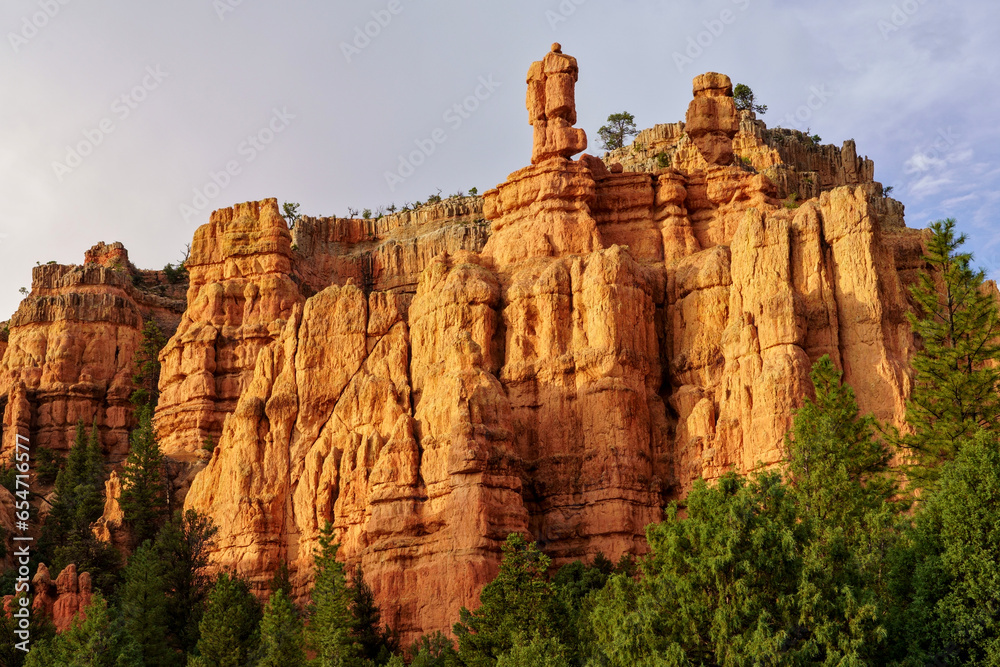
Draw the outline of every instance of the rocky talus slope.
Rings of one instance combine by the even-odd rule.
[[[421,633],[449,629],[461,606],[475,606],[479,590],[497,571],[502,540],[513,530],[531,535],[557,563],[602,553],[612,558],[644,550],[644,528],[697,479],[777,464],[792,412],[807,394],[810,364],[829,353],[855,389],[862,409],[899,425],[911,381],[908,287],[921,267],[922,233],[904,226],[902,204],[885,196],[869,160],[858,157],[853,142],[825,147],[790,131],[774,130],[734,105],[730,78],[714,72],[698,76],[685,121],[643,131],[633,145],[599,158],[584,154],[586,135],[575,125],[578,63],[557,46],[529,68],[527,106],[533,131],[531,163],[488,192],[372,220],[303,217],[290,232],[273,198],[216,211],[195,235],[190,254],[186,307],[163,351],[157,426],[163,448],[174,464],[185,507],[207,513],[219,526],[212,567],[233,570],[263,591],[281,560],[290,563],[297,595],[307,592],[320,528],[329,520],[348,564],[361,563],[389,623],[408,641]],[[106,267],[38,268],[35,289],[13,320],[0,385],[7,398],[5,422],[63,448],[85,399],[97,412],[109,453],[123,451],[127,370],[145,304]],[[95,350],[105,362],[90,370],[88,351],[64,343],[63,323],[121,341],[118,366],[109,368],[110,347]],[[70,311],[75,299],[95,299],[93,307]],[[108,522],[119,512],[111,501]]]

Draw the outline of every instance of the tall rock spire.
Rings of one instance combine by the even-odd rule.
[[[549,53],[540,61],[533,62],[527,74],[527,97],[526,104],[529,115],[529,122],[534,126],[534,137],[531,163],[536,164],[556,156],[569,158],[587,148],[586,132],[582,129],[573,127],[576,121],[575,94],[575,85],[578,78],[578,67],[576,58],[562,54],[560,43],[554,43]]]

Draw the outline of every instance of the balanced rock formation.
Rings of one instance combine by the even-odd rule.
[[[361,564],[388,621],[406,638],[449,628],[461,606],[475,606],[479,590],[498,570],[500,545],[509,532],[529,533],[558,564],[602,552],[611,557],[644,551],[644,527],[697,479],[777,464],[792,412],[810,390],[808,371],[817,358],[829,353],[855,389],[862,409],[899,425],[911,381],[908,363],[915,345],[907,323],[907,287],[922,266],[922,235],[902,225],[902,204],[884,196],[869,160],[858,158],[852,141],[838,149],[767,127],[748,112],[736,111],[730,78],[714,72],[698,76],[686,122],[646,130],[643,149],[571,159],[587,147],[585,133],[573,127],[578,66],[558,45],[529,69],[527,106],[534,133],[531,164],[483,196],[373,220],[303,217],[289,234],[273,199],[221,210],[195,236],[187,313],[165,352],[157,424],[169,455],[182,459],[209,458],[194,478],[184,506],[209,514],[219,527],[212,565],[244,575],[262,590],[282,559],[291,565],[297,595],[307,592],[320,529],[329,521],[344,561]],[[198,452],[205,436],[218,441],[210,457]]]
[[[532,64],[527,75],[527,106],[529,113],[529,121],[534,127],[534,136],[531,163],[536,164],[555,157],[569,158],[585,149],[587,144],[586,135],[582,129],[571,127],[576,123],[575,86],[578,79],[578,65],[575,58],[562,54],[560,45],[555,43],[545,58]]]

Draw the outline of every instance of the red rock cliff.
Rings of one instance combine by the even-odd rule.
[[[128,449],[128,430],[133,424],[129,395],[133,389],[134,355],[141,338],[143,320],[152,319],[170,336],[176,327],[184,305],[176,291],[184,286],[170,284],[160,271],[139,271],[129,262],[127,252],[121,243],[99,244],[87,251],[84,265],[43,264],[33,270],[31,290],[9,322],[9,337],[0,364],[0,404],[4,411],[3,444],[0,459],[8,461],[18,432],[30,438],[31,446],[65,451],[72,443],[78,419],[89,425],[96,420],[103,445],[112,463],[123,459]]]
[[[193,482],[185,505],[209,514],[220,526],[213,564],[234,570],[263,588],[281,559],[291,562],[298,593],[307,590],[319,528],[330,520],[347,562],[361,562],[388,619],[406,638],[451,626],[461,605],[474,606],[480,587],[496,573],[501,542],[510,531],[528,532],[556,561],[643,551],[643,528],[696,479],[779,462],[783,434],[807,389],[810,364],[829,353],[856,390],[862,409],[899,424],[910,382],[906,287],[920,265],[921,234],[902,225],[902,205],[883,196],[870,165],[852,149],[777,147],[778,135],[735,107],[729,78],[714,72],[697,77],[686,123],[646,132],[659,140],[656,166],[576,155],[586,147],[586,135],[574,127],[577,62],[556,46],[528,71],[528,111],[534,134],[531,164],[482,197],[441,209],[374,220],[305,219],[291,236],[272,200],[223,209],[195,234],[187,312],[165,351],[157,424],[169,455],[194,462],[206,436],[218,443]],[[790,199],[789,187],[815,187]]]

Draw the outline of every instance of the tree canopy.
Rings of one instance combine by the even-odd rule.
[[[602,141],[603,148],[608,151],[622,148],[629,137],[635,136],[637,132],[634,115],[626,111],[618,113],[614,113],[608,116],[606,125],[599,127],[598,134]]]
[[[918,282],[910,289],[918,311],[909,317],[922,346],[913,359],[916,376],[912,394],[907,404],[907,421],[914,431],[903,439],[903,444],[911,450],[914,461],[908,472],[918,486],[929,487],[935,483],[941,463],[954,459],[960,447],[980,429],[996,432],[1000,429],[1000,318],[995,297],[984,287],[985,272],[971,268],[972,254],[958,250],[966,241],[965,235],[956,235],[954,219],[932,222],[925,257],[926,269],[920,272]]]
[[[764,114],[767,110],[767,105],[755,103],[755,95],[750,87],[744,84],[740,83],[734,87],[734,101],[738,110],[749,110],[755,113]]]

